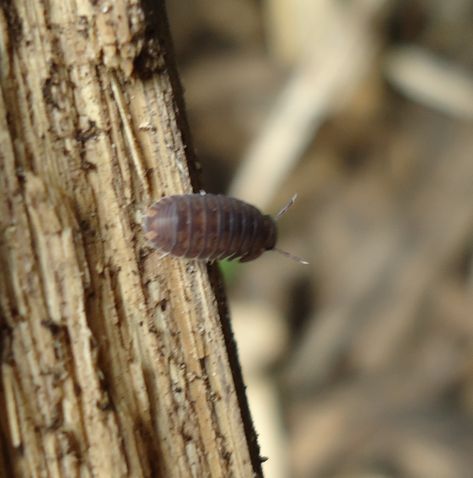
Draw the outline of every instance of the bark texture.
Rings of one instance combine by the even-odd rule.
[[[166,194],[191,192],[185,127],[173,74],[169,67],[168,32],[162,4],[155,2],[153,9],[138,1],[6,0],[0,2],[0,271],[1,376],[0,411],[2,476],[108,477],[131,476],[252,476],[260,473],[257,448],[233,351],[228,324],[222,325],[215,293],[204,264],[159,257],[146,246],[140,226],[140,214],[150,201]]]

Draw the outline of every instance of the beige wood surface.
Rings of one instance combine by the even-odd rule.
[[[153,476],[253,476],[260,473],[255,436],[248,413],[230,329],[204,264],[170,258],[161,259],[144,244],[139,217],[146,205],[165,194],[191,192],[189,165],[194,168],[189,151],[179,89],[169,64],[168,29],[159,1],[155,11],[143,11],[141,2],[129,0],[78,2],[71,0],[17,0],[0,3],[0,295],[1,376],[0,411],[2,476],[86,477]]]

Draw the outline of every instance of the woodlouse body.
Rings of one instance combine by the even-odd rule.
[[[264,215],[255,207],[240,200],[220,195],[206,194],[189,194],[164,197],[149,208],[144,219],[145,235],[154,247],[166,254],[189,258],[194,258],[210,261],[220,260],[226,258],[230,260],[238,259],[242,262],[252,260],[258,257],[264,252],[275,248],[277,233],[275,221],[268,215]]]

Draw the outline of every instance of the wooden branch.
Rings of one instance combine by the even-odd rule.
[[[146,2],[119,0],[112,2],[75,2],[71,0],[14,0],[0,4],[0,317],[2,349],[0,415],[2,476],[136,476],[251,476],[261,474],[258,452],[221,291],[215,295],[215,279],[210,282],[205,264],[168,258],[162,260],[144,244],[139,215],[145,205],[163,194],[191,192],[189,148],[177,82],[168,60],[171,54],[163,5],[159,2],[146,11]]]

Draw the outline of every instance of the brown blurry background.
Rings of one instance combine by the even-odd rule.
[[[259,431],[266,477],[376,477],[451,478],[473,477],[473,4],[472,0],[385,0],[168,0],[168,10],[195,148],[202,167],[203,187],[209,192],[230,193],[273,214],[297,191],[298,201],[281,220],[279,246],[310,261],[306,267],[271,251],[253,263],[223,266],[227,279],[231,310],[256,427]]]

